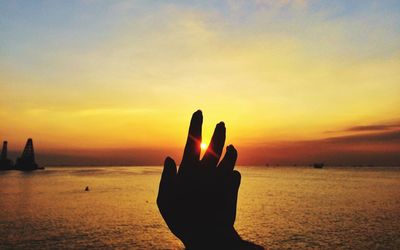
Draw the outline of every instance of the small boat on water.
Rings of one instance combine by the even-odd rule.
[[[316,168],[320,169],[324,167],[324,163],[315,163],[314,162],[313,167]]]

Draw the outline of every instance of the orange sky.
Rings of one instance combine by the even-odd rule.
[[[36,4],[15,1],[1,2],[2,42],[0,46],[0,139],[9,141],[10,150],[21,150],[27,137],[32,137],[44,164],[159,164],[167,153],[178,157],[183,146],[191,113],[202,108],[204,116],[204,141],[208,140],[216,123],[223,120],[227,127],[227,143],[238,146],[240,164],[253,164],[328,161],[338,164],[369,163],[395,164],[399,163],[400,81],[400,6],[390,1],[379,3],[364,1],[357,3],[321,1],[266,1],[218,1],[206,3],[192,2],[182,3],[170,1],[160,3],[115,1],[91,1],[43,2]],[[363,138],[355,141],[354,135]],[[372,138],[369,134],[379,134]]]

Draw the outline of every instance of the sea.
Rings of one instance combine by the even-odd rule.
[[[44,170],[31,172],[9,171],[0,172],[0,249],[184,249],[183,245],[169,230],[159,213],[156,202],[161,167],[48,167]],[[243,167],[236,168],[243,174],[239,194],[237,216],[235,227],[243,238],[258,243],[268,249],[400,249],[400,167],[326,167],[320,170],[309,167]],[[87,185],[91,191],[84,191]]]

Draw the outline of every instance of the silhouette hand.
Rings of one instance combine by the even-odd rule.
[[[187,249],[264,249],[258,245],[242,240],[234,228],[234,223],[236,215],[237,196],[241,177],[238,171],[233,170],[237,157],[237,152],[232,145],[228,146],[225,155],[218,165],[225,141],[225,126],[223,122],[217,124],[209,146],[201,160],[200,159],[200,150],[203,117],[200,110],[193,113],[183,157],[178,171],[174,161],[171,157],[166,158],[160,184],[157,202],[160,212],[170,229],[183,243]]]

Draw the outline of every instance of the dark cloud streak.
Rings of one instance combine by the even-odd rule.
[[[363,125],[355,126],[340,130],[326,131],[324,132],[327,133],[331,133],[350,132],[372,132],[387,131],[391,131],[400,129],[400,123],[391,123],[389,124],[379,124]]]
[[[395,131],[384,132],[378,133],[373,133],[357,135],[352,135],[336,137],[326,138],[328,139],[323,139],[322,142],[339,143],[349,144],[356,143],[400,143],[400,129]]]
[[[387,125],[381,124],[383,125],[375,125],[357,126],[351,127],[343,131],[353,132],[357,132],[372,131],[384,131],[400,128],[400,126],[399,124],[391,125]]]

